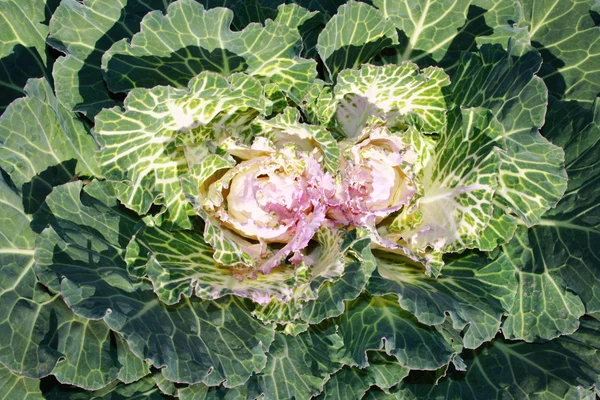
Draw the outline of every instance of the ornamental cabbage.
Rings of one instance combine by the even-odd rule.
[[[591,399],[600,394],[600,255],[599,251],[600,45],[598,0],[335,0],[329,1],[209,0],[0,0],[0,84],[0,287],[0,398],[26,399],[141,398],[160,399],[517,399],[538,398]]]

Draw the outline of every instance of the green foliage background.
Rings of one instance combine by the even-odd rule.
[[[339,399],[592,399],[600,393],[600,101],[600,2],[596,0],[376,0],[369,1],[183,0],[0,0],[0,389],[0,399],[307,399],[312,397]],[[187,165],[181,148],[191,151],[198,131],[176,137],[172,134],[189,115],[216,131],[226,128],[247,135],[295,126],[313,134],[332,169],[340,155],[332,138],[350,127],[365,126],[348,94],[366,93],[377,84],[379,66],[409,62],[386,85],[408,96],[400,78],[428,82],[428,90],[413,102],[409,124],[419,132],[439,134],[431,183],[494,182],[494,194],[462,198],[461,209],[483,230],[475,236],[464,233],[435,263],[419,262],[371,249],[369,238],[359,229],[342,238],[321,236],[320,276],[279,270],[263,280],[238,282],[216,261],[215,242],[222,260],[241,254],[218,230],[202,229],[187,188],[208,172],[230,167],[226,159],[214,156],[195,168]],[[478,170],[459,163],[466,158],[482,161]],[[252,301],[266,292],[273,300],[265,305]],[[353,117],[342,121],[338,109]]]

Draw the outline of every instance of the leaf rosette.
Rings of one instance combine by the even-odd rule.
[[[285,398],[523,398],[544,394],[558,398],[592,398],[598,391],[599,355],[598,226],[598,69],[598,0],[529,0],[386,1],[280,1],[264,0],[111,2],[107,0],[21,2],[0,0],[9,29],[2,33],[0,82],[11,92],[0,107],[0,279],[0,332],[7,340],[0,347],[0,386],[10,387],[5,397],[31,398],[146,397],[274,399]],[[499,371],[500,385],[485,378]]]
[[[296,265],[302,262],[311,263],[302,252],[316,233],[326,223],[326,211],[335,190],[333,177],[324,170],[314,154],[300,151],[291,143],[278,150],[267,139],[259,137],[249,148],[227,142],[224,147],[229,147],[230,162],[235,164],[234,157],[241,161],[228,170],[220,170],[212,175],[197,179],[198,194],[188,193],[198,205],[198,210],[207,225],[212,225],[214,229],[227,229],[232,246],[238,244],[241,251],[239,257],[224,263],[238,269],[250,268],[266,274],[289,258],[289,262]],[[218,250],[219,240],[210,242]],[[282,247],[271,250],[268,245]]]

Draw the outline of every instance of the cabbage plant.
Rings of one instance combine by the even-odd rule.
[[[0,82],[4,90],[0,102],[0,399],[476,399],[594,399],[600,392],[600,89],[600,3],[596,0],[335,0],[327,1],[221,0],[0,0]]]

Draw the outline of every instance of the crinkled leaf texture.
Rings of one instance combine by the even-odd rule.
[[[600,2],[596,0],[332,0],[200,0],[0,0],[0,364],[0,400],[33,399],[411,399],[594,399],[600,394],[600,99]]]

